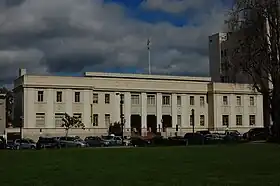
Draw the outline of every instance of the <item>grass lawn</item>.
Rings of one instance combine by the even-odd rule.
[[[218,146],[173,147],[149,148],[109,149],[75,149],[53,150],[29,151],[0,151],[0,186],[7,186],[71,186],[135,186],[188,186],[209,185],[213,186],[232,185],[242,185],[247,186],[256,185],[267,186],[271,185],[275,186],[280,184],[280,146],[276,145],[258,144],[244,144],[242,145]]]

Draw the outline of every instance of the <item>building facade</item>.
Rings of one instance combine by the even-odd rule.
[[[5,134],[6,122],[6,95],[4,94],[0,94],[0,136],[1,136]]]
[[[20,77],[14,81],[14,92],[15,96],[14,105],[14,120],[22,124],[23,136],[36,137],[40,135],[63,135],[65,131],[61,126],[63,116],[64,112],[74,116],[80,117],[85,126],[85,130],[81,129],[75,129],[69,132],[75,135],[85,136],[92,135],[102,135],[107,134],[108,128],[111,123],[120,122],[121,106],[122,106],[125,121],[124,130],[127,136],[132,130],[141,131],[143,136],[148,131],[159,131],[167,135],[174,135],[177,124],[178,132],[180,135],[193,130],[193,122],[195,130],[224,130],[227,128],[234,129],[244,132],[253,127],[263,126],[256,121],[262,121],[262,96],[252,90],[250,85],[240,84],[212,83],[210,78],[206,77],[187,77],[131,74],[97,73],[88,72],[82,77],[42,76],[26,75],[25,71],[21,71]],[[193,108],[194,112],[194,119],[191,117]],[[125,103],[120,105],[121,98]]]

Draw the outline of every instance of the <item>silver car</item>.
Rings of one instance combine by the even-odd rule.
[[[16,150],[23,149],[36,149],[36,144],[33,140],[29,139],[16,139],[14,142],[14,149],[18,149]]]
[[[61,147],[86,147],[88,146],[86,142],[84,140],[74,137],[60,137],[59,140]]]

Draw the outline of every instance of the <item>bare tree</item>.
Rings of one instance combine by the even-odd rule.
[[[280,0],[235,0],[234,6],[230,12],[230,18],[226,21],[232,34],[233,40],[235,40],[235,45],[231,52],[229,59],[231,67],[239,68],[240,71],[249,76],[253,83],[253,88],[263,94],[264,102],[264,107],[268,110],[273,122],[273,134],[278,137],[280,137],[280,61],[279,57],[280,47],[280,14],[279,10]],[[265,125],[269,125],[266,122]]]
[[[67,137],[68,135],[69,129],[74,128],[80,128],[85,129],[85,125],[81,122],[80,118],[73,116],[73,117],[66,113],[65,114],[63,120],[62,118],[63,123],[62,123],[61,127],[65,128],[66,134],[65,136]]]

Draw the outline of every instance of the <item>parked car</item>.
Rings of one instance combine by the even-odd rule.
[[[59,140],[60,145],[62,148],[65,147],[67,148],[72,147],[86,147],[88,146],[86,142],[83,140],[79,138],[75,137],[60,137]]]
[[[6,141],[4,137],[0,136],[0,149],[6,149]]]
[[[187,144],[190,145],[195,145],[204,144],[204,136],[202,134],[198,133],[187,133],[184,135],[184,139],[187,140]]]
[[[36,144],[36,149],[50,148],[51,149],[57,148],[61,148],[60,142],[58,141],[56,137],[39,137],[39,138]]]
[[[248,131],[249,132],[244,133],[243,137],[247,140],[252,141],[263,140],[267,140],[267,139],[269,136],[269,128],[253,128]]]
[[[94,147],[102,147],[104,146],[104,142],[100,137],[96,136],[89,136],[87,137],[86,137],[84,141],[89,145],[87,146]]]
[[[124,136],[123,143],[124,146],[130,146],[131,144],[131,138],[127,136]]]
[[[115,146],[122,145],[122,137],[111,135],[109,136],[102,136],[102,140],[104,141],[104,146]]]
[[[202,135],[203,135],[203,136],[211,134],[212,133],[208,130],[204,130],[200,131],[195,132]]]
[[[140,136],[136,136],[138,137],[131,137],[131,145],[135,147],[145,147],[151,145],[151,141]]]
[[[6,149],[13,150],[15,150],[15,145],[13,140],[8,140],[6,143]]]
[[[16,150],[23,149],[36,149],[36,143],[31,139],[16,139],[14,142],[14,149],[18,149]]]

